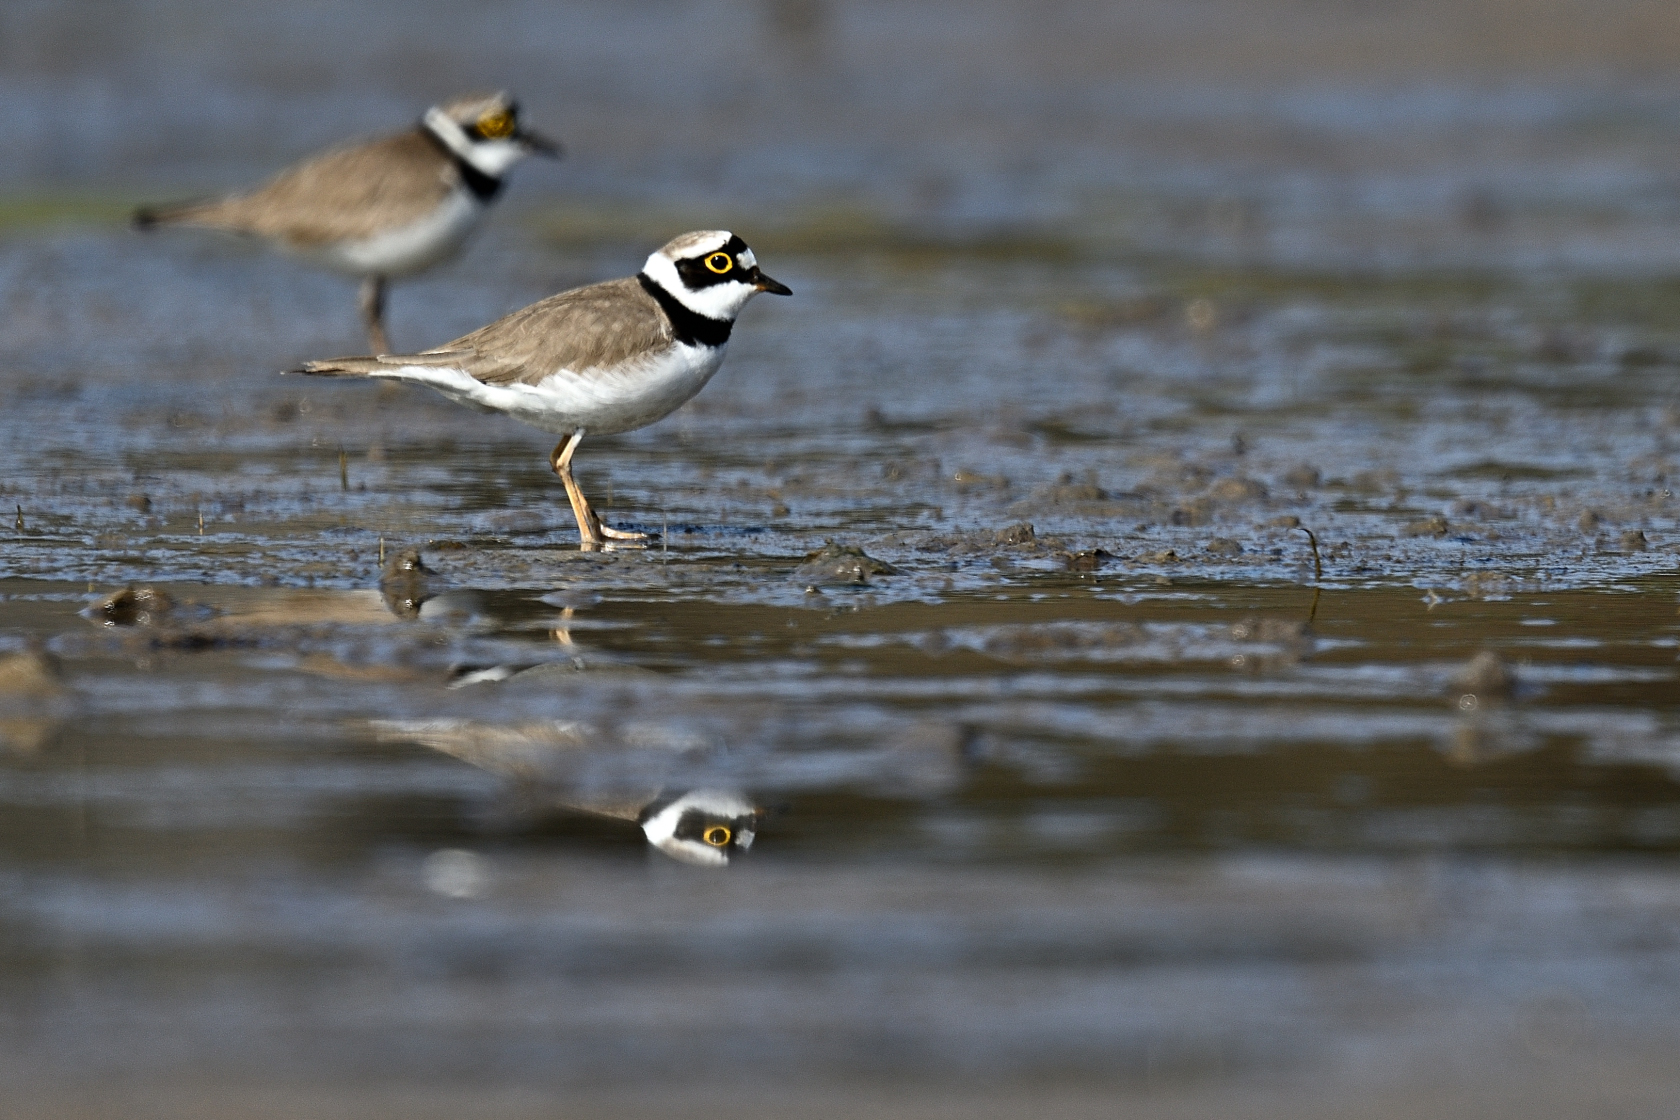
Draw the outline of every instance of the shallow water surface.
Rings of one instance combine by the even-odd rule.
[[[3,436],[15,451],[0,622],[13,658],[0,784],[9,1069],[50,1084],[435,1083],[607,1095],[728,1086],[992,1084],[1001,1092],[1055,1078],[1054,1099],[1125,1091],[1192,1099],[1282,1077],[1404,1087],[1419,1062],[1462,1084],[1483,1064],[1621,1061],[1617,1093],[1657,1092],[1673,1027],[1680,716],[1672,452],[1680,417],[1659,407],[1671,338],[1645,322],[1604,322],[1585,283],[1359,280],[978,256],[771,255],[800,297],[749,311],[718,383],[663,425],[583,446],[580,475],[613,520],[660,533],[653,547],[582,554],[540,438],[417,392],[285,380],[236,355],[177,364],[169,350],[14,375]],[[650,848],[633,818],[690,790],[732,792],[761,808],[752,845],[721,871],[683,866]],[[102,274],[174,266],[111,241],[73,237],[13,246]],[[568,249],[548,265],[564,277],[593,267]]]

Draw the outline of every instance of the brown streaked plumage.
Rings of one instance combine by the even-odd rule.
[[[462,188],[461,172],[445,153],[417,129],[367,142],[333,149],[286,169],[252,192],[227,197],[140,210],[136,219],[146,225],[179,225],[256,235],[300,252],[343,240],[359,240],[425,218],[452,193]]]

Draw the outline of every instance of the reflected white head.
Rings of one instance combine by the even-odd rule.
[[[726,230],[694,231],[677,237],[649,256],[641,273],[689,310],[707,319],[731,323],[752,296],[761,291],[790,296],[790,289],[761,272],[754,254],[741,238]]]
[[[731,854],[751,848],[759,812],[744,795],[736,791],[700,789],[689,792],[669,802],[655,802],[641,822],[647,840],[664,853],[683,862],[703,866],[720,867],[728,865]]]

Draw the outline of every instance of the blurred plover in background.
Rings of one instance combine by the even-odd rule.
[[[383,325],[387,281],[417,273],[453,256],[477,227],[500,191],[509,168],[531,153],[558,156],[559,145],[521,126],[517,104],[505,93],[462,95],[428,110],[417,126],[401,133],[331,149],[291,166],[254,191],[213,199],[142,208],[134,216],[138,228],[181,225],[262,237],[285,251],[361,279],[360,306],[372,350],[383,353],[390,348]]]

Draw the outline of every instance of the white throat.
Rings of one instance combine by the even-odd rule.
[[[423,116],[423,126],[453,153],[487,176],[498,178],[528,154],[523,145],[511,139],[487,140],[474,141],[456,121],[438,107],[431,107]]]
[[[680,303],[696,313],[711,319],[733,322],[747,302],[758,291],[752,285],[736,281],[713,285],[697,290],[689,289],[683,282],[672,261],[657,250],[649,256],[643,270],[646,275]]]

